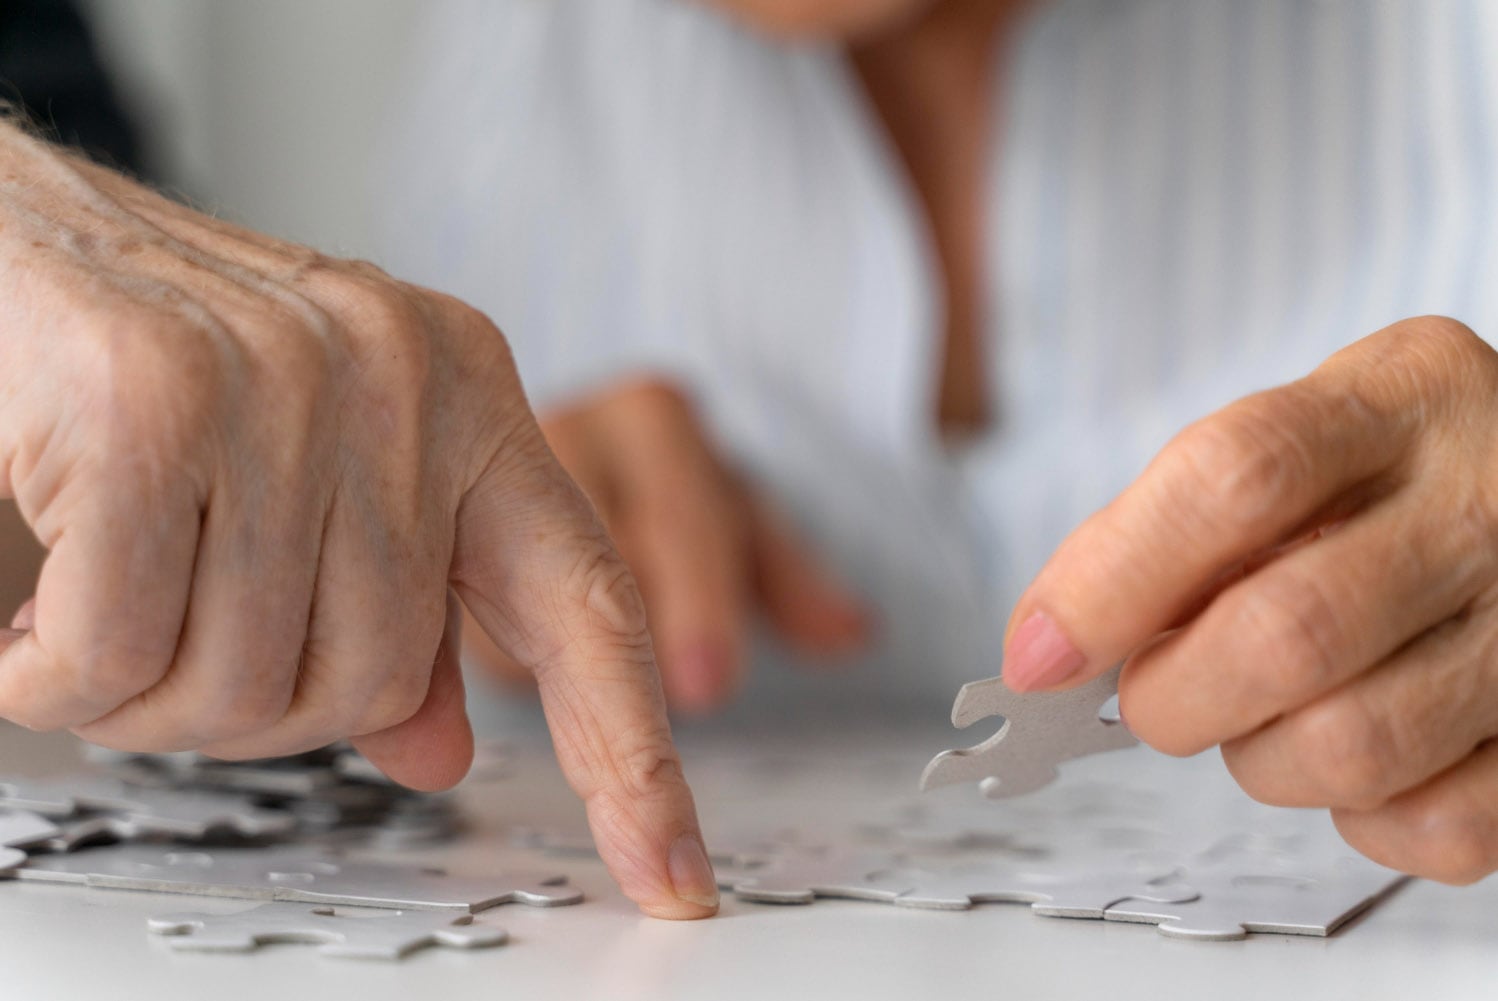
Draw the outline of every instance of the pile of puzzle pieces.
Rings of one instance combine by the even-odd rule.
[[[334,747],[292,758],[230,764],[192,755],[103,756],[106,769],[46,779],[0,778],[0,878],[253,900],[260,905],[234,915],[174,914],[153,918],[148,927],[185,951],[246,951],[269,942],[312,942],[328,955],[396,959],[426,945],[472,948],[502,944],[507,937],[502,928],[475,924],[473,914],[507,902],[549,906],[578,903],[582,895],[556,874],[503,872],[468,878],[430,867],[343,858],[344,847],[409,848],[451,838],[460,828],[451,798],[419,794],[391,785],[347,748]],[[496,768],[493,754],[482,767]]]

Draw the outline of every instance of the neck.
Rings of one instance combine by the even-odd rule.
[[[984,321],[984,196],[996,62],[1012,27],[1026,6],[1026,0],[941,0],[913,20],[855,43],[850,49],[851,60],[906,167],[925,214],[941,269],[946,303],[946,326],[935,416],[944,433],[957,436],[977,431],[990,422],[990,405],[981,338]]]

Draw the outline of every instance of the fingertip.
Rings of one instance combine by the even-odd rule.
[[[1006,685],[1018,693],[1041,691],[1057,687],[1082,676],[1088,666],[1088,659],[1074,644],[1059,624],[1042,610],[1030,614],[1013,632],[1006,643],[1002,675]]]
[[[720,909],[719,903],[715,902],[709,905],[672,899],[664,902],[637,902],[640,910],[645,915],[653,918],[678,921],[691,920],[700,920],[716,916]]]
[[[661,864],[652,863],[631,851],[628,842],[606,838],[600,839],[600,849],[623,892],[648,916],[669,920],[697,920],[715,915],[719,911],[720,897],[716,879],[700,835],[694,831],[687,831],[677,836],[662,853]]]
[[[724,707],[738,691],[741,674],[740,655],[730,644],[705,640],[685,644],[676,652],[663,652],[661,657],[662,679],[667,701],[672,709],[690,715],[707,715]]]

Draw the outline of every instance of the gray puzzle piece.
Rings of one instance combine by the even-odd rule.
[[[599,859],[592,835],[544,828],[515,825],[508,828],[508,841],[516,847],[540,852],[553,857]],[[725,845],[715,839],[709,844],[708,857],[711,864],[726,871],[745,872],[763,864],[782,852],[805,849],[805,845],[795,841],[766,838],[739,845]]]
[[[216,829],[228,829],[247,836],[262,836],[287,833],[295,827],[295,818],[285,812],[262,809],[247,797],[165,789],[136,788],[109,777],[85,775],[51,779],[0,778],[0,807],[27,810],[52,818],[66,819],[88,810],[112,812],[143,830],[199,839]]]
[[[127,845],[85,850],[70,855],[36,857],[13,874],[22,880],[79,883],[94,887],[182,893],[194,895],[404,909],[478,911],[511,901],[540,907],[578,903],[582,893],[566,884],[565,877],[524,873],[495,873],[472,877],[452,875],[442,870],[349,860],[292,849],[215,849],[211,851],[185,851]]]
[[[1102,919],[1109,906],[1124,900],[1147,900],[1159,903],[1171,903],[1196,899],[1196,889],[1176,879],[1169,869],[1150,878],[1137,872],[1110,870],[1046,873],[1029,871],[1024,868],[978,863],[937,870],[913,870],[904,878],[914,886],[894,900],[895,905],[915,908],[961,910],[982,903],[1029,903],[1036,914],[1054,917]]]
[[[807,904],[816,899],[855,899],[890,903],[914,886],[909,873],[899,870],[895,860],[887,853],[834,850],[814,850],[790,853],[763,865],[742,869],[724,866],[717,869],[720,887],[731,891],[740,899],[764,903]]]
[[[0,810],[0,847],[9,848],[27,848],[42,845],[59,835],[59,828],[50,820],[38,814],[29,811],[15,810]]]
[[[497,946],[507,941],[507,933],[500,928],[474,926],[472,915],[393,910],[356,915],[332,907],[276,902],[228,915],[176,913],[147,920],[152,933],[168,936],[170,944],[175,950],[205,952],[247,952],[267,943],[318,943],[320,954],[335,957],[395,960],[423,947],[435,945],[467,949]]]
[[[1327,936],[1408,878],[1360,858],[1344,858],[1311,874],[1296,874],[1270,864],[1259,872],[1232,868],[1246,860],[1234,859],[1233,864],[1193,870],[1188,877],[1201,893],[1198,899],[1175,903],[1149,903],[1136,899],[1123,900],[1106,909],[1106,920],[1156,924],[1163,935],[1179,938],[1222,941],[1242,939],[1250,932]]]
[[[1002,716],[1005,721],[997,733],[975,747],[941,752],[928,764],[919,782],[922,790],[960,782],[979,781],[984,794],[993,799],[1014,796],[1040,789],[1056,779],[1058,763],[1095,753],[1127,748],[1138,742],[1120,722],[1103,720],[1099,713],[1117,692],[1118,667],[1086,684],[1068,691],[1024,694],[1013,693],[998,677],[966,684],[959,692],[952,713],[953,724],[961,729],[987,717]]]

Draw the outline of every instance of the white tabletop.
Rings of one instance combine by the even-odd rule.
[[[1278,997],[1487,999],[1498,996],[1498,878],[1464,890],[1413,882],[1329,939],[1256,935],[1243,942],[1197,943],[1164,938],[1151,926],[1039,918],[1020,905],[985,905],[963,912],[917,911],[864,902],[822,901],[802,907],[751,904],[728,898],[717,920],[677,924],[643,918],[617,893],[596,860],[542,857],[539,863],[568,874],[588,895],[580,906],[550,909],[502,905],[477,919],[509,930],[511,944],[477,953],[430,949],[399,963],[326,959],[309,946],[280,945],[247,955],[180,955],[144,930],[148,915],[179,911],[231,912],[247,902],[0,881],[0,999],[149,998],[153,1001],[297,998],[421,1001],[451,997],[610,999],[856,998],[867,1001],[919,998],[1045,998]],[[930,752],[953,740],[951,734],[908,734],[882,726],[862,733],[803,727],[799,734],[691,733],[683,740],[708,835],[805,817],[811,825],[910,784]],[[506,827],[518,823],[575,831],[580,815],[532,727],[521,735],[513,774],[501,781],[465,786],[464,804],[474,828],[460,843],[418,856],[460,870],[537,866],[539,855],[513,846]],[[1216,762],[1170,762],[1141,749],[1075,762],[1062,781],[1151,769],[1172,789],[1177,772],[1226,784]],[[56,771],[68,767],[77,750],[68,740],[0,728],[0,771]]]

